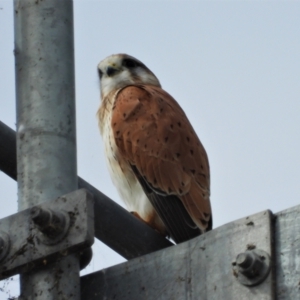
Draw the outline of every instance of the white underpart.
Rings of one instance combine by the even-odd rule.
[[[101,81],[101,90],[103,95],[107,95],[108,94],[112,91],[123,87],[129,85],[134,84],[134,80],[130,77],[130,74],[128,70],[124,70],[113,77],[108,77],[104,75],[102,80]]]
[[[143,190],[140,184],[136,178],[129,164],[129,163],[124,165],[122,170],[118,161],[120,156],[118,150],[114,137],[111,124],[111,114],[106,114],[106,118],[101,122],[104,126],[100,129],[105,147],[106,156],[106,160],[112,181],[116,187],[121,198],[124,202],[128,210],[131,211],[137,212],[142,218],[146,220],[149,215],[154,209]],[[107,104],[112,106],[115,100],[115,97],[112,97],[112,103]],[[108,111],[113,111],[108,107],[107,107]]]

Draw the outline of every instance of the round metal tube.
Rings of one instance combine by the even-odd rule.
[[[42,202],[50,200],[77,189],[76,151],[75,128],[75,106],[73,30],[73,4],[71,0],[49,0],[45,1],[33,0],[14,0],[16,80],[17,110],[17,167],[19,211]],[[79,276],[79,264],[77,255],[72,255],[64,258],[52,265],[46,266],[42,269],[34,270],[21,275],[21,299],[30,299],[36,296],[40,299],[79,299],[80,295]]]

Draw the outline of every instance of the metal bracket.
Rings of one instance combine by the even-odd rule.
[[[58,198],[52,201],[46,202],[0,220],[0,280],[22,272],[26,272],[34,268],[48,264],[55,260],[72,253],[80,251],[92,245],[94,241],[94,220],[93,197],[88,191],[81,189]]]

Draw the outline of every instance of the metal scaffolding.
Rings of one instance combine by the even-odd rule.
[[[0,220],[0,280],[16,274],[21,274],[21,300],[42,299],[48,300],[82,299],[86,300],[99,299],[206,299],[243,300],[300,299],[299,288],[300,206],[276,214],[266,211],[230,223],[184,243],[175,246],[168,240],[129,213],[77,175],[76,160],[75,98],[74,75],[73,5],[72,0],[14,0],[16,78],[17,104],[17,133],[0,121],[0,156],[0,170],[18,182],[19,212]],[[91,257],[90,249],[94,236],[130,261],[79,278],[79,269],[88,263]]]

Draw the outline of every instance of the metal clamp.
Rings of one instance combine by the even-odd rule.
[[[258,249],[254,249],[252,250],[248,250],[244,252],[237,255],[236,261],[231,264],[234,266],[233,271],[234,276],[236,276],[238,281],[242,284],[246,286],[255,286],[263,282],[267,277],[270,271],[271,267],[270,261],[270,257],[268,253],[262,250]]]
[[[87,265],[92,255],[90,250],[85,250],[93,244],[94,238],[93,196],[87,191],[83,189],[72,192],[53,200],[44,202],[38,205],[19,212],[0,220],[0,258],[0,280],[4,279],[18,273],[27,272],[34,268],[38,268],[57,260],[71,253],[78,253],[83,252],[81,266]],[[9,238],[6,232],[10,232]]]

